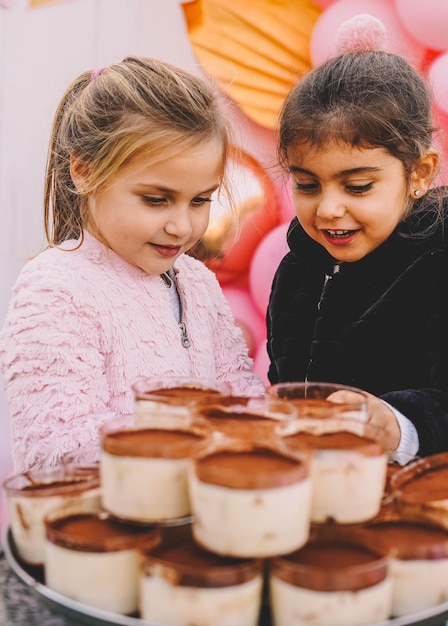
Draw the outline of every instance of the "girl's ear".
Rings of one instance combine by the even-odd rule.
[[[411,174],[409,195],[414,199],[423,196],[427,191],[438,170],[439,160],[439,153],[434,150],[430,150],[419,158],[415,165]]]
[[[72,152],[70,156],[70,172],[73,183],[75,187],[79,193],[83,193],[83,189],[87,186],[86,185],[88,174],[88,166],[76,153]]]

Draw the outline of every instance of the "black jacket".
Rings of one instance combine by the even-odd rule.
[[[287,235],[290,251],[283,259],[274,278],[267,315],[268,351],[271,360],[269,382],[311,380],[343,383],[361,388],[380,397],[396,408],[413,422],[418,432],[420,447],[418,454],[422,456],[448,450],[448,198],[445,198],[445,223],[425,239],[402,237],[397,230],[379,247],[360,261],[341,264],[333,274],[334,261],[323,247],[311,240],[294,217]],[[415,223],[403,222],[398,228],[402,233],[415,229]],[[424,213],[420,226],[430,216]],[[421,201],[429,204],[430,200],[424,197]]]

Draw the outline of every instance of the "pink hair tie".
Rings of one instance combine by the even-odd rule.
[[[100,68],[94,69],[91,73],[91,80],[93,80],[99,76],[103,71],[104,69],[104,67],[102,67]]]
[[[336,33],[335,44],[335,48],[338,54],[353,52],[376,51],[384,50],[387,37],[386,29],[383,23],[377,18],[366,13],[356,15],[350,19],[341,23]]]

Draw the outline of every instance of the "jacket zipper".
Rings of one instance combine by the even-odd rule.
[[[180,322],[178,322],[178,326],[180,330],[181,334],[181,342],[184,348],[189,348],[191,345],[191,341],[190,341],[186,324],[184,320],[184,300],[183,295],[178,283],[176,274],[174,276],[174,281],[177,292],[179,297],[180,311]]]
[[[336,263],[333,267],[332,274],[325,274],[325,276],[318,303],[317,304],[317,309],[320,310],[322,301],[326,291],[328,287],[328,283],[333,279],[334,275],[338,274],[340,270],[340,264]],[[307,371],[305,377],[305,382],[308,382],[308,375],[309,367],[311,363],[311,359],[308,364]]]
[[[340,269],[340,265],[341,264],[337,263],[333,266],[333,269],[332,274],[325,274],[325,276],[324,281],[319,300],[317,306],[317,308],[319,311],[321,307],[321,303],[326,292],[328,283],[330,282],[335,274],[339,273]]]

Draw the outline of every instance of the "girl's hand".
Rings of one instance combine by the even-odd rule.
[[[400,428],[397,420],[392,410],[379,398],[369,393],[365,392],[368,398],[367,414],[367,422],[373,426],[375,431],[374,438],[384,447],[387,452],[392,452],[396,450],[400,442],[401,436]],[[341,390],[330,395],[328,399],[334,402],[340,403],[349,402],[359,402],[359,397],[353,392]]]

